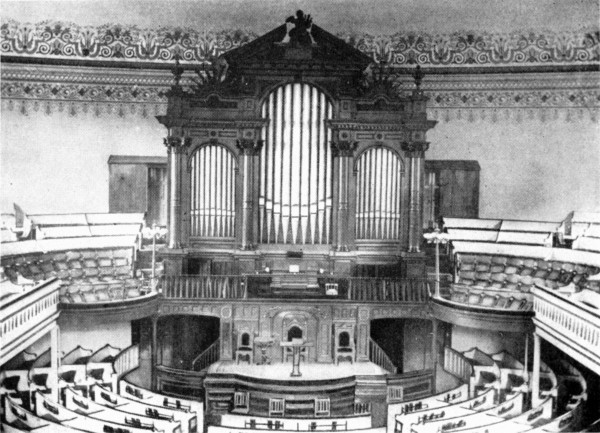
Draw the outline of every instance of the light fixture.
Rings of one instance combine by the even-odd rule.
[[[448,243],[450,239],[449,235],[440,231],[437,227],[433,232],[425,233],[423,235],[427,242],[435,244],[435,270],[436,274],[435,285],[435,297],[440,298],[440,288],[439,255],[439,245]]]
[[[142,236],[147,239],[152,239],[152,287],[154,290],[155,284],[155,278],[156,256],[156,240],[157,236],[162,237],[166,236],[167,232],[166,228],[158,226],[154,223],[152,227],[145,226],[142,230]]]

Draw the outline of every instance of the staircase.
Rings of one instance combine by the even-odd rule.
[[[371,338],[369,340],[369,360],[383,369],[387,371],[391,374],[397,374],[397,368],[388,356],[380,346]]]

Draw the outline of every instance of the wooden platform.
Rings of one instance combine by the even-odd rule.
[[[302,362],[300,367],[301,377],[291,377],[292,367],[291,362],[283,363],[275,363],[267,365],[251,365],[244,363],[237,364],[233,361],[218,361],[210,366],[207,373],[209,375],[214,374],[225,375],[229,374],[254,378],[261,379],[284,381],[323,381],[339,379],[357,376],[380,376],[388,373],[374,363],[368,362],[342,363],[338,365],[325,363],[308,363]]]

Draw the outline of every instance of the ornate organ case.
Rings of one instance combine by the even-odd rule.
[[[426,118],[426,98],[419,88],[421,77],[418,71],[408,84],[382,65],[375,65],[370,57],[312,23],[310,17],[299,14],[283,25],[249,43],[223,54],[211,63],[198,68],[194,86],[184,89],[180,84],[183,68],[175,68],[175,82],[169,96],[167,114],[157,119],[169,129],[166,143],[169,159],[169,250],[165,253],[167,274],[185,273],[187,261],[202,260],[231,263],[230,272],[253,272],[265,269],[286,270],[289,264],[295,264],[303,271],[316,270],[348,275],[356,265],[395,265],[409,263],[404,273],[421,272],[423,268],[419,253],[422,234],[423,159],[427,149],[426,132],[436,123]]]

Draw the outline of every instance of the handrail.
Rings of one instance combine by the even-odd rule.
[[[162,276],[160,280],[163,296],[167,298],[206,299],[247,299],[246,285],[244,282],[244,277],[239,275],[182,275],[180,276]]]
[[[575,359],[589,366],[592,362],[596,369],[600,362],[600,327],[597,313],[578,305],[567,297],[547,289],[537,287],[533,289],[534,299],[533,305],[536,325],[544,329],[561,341],[568,341],[568,345],[574,345],[579,348],[579,352],[586,356],[579,356]]]
[[[446,346],[444,349],[444,370],[467,383],[469,383],[470,379],[473,374],[473,367],[470,361],[463,355],[450,347]]]
[[[43,282],[29,290],[10,298],[0,306],[0,339],[2,342],[2,351],[1,355],[3,362],[9,359],[4,359],[10,352],[15,350],[16,345],[21,341],[28,331],[41,324],[49,320],[55,320],[58,315],[59,292],[60,284],[56,277]]]
[[[231,275],[193,275],[163,276],[160,281],[163,297],[171,299],[238,299],[257,298],[277,296],[277,289],[272,287],[273,280],[296,277],[310,279],[311,286],[307,281],[307,292],[319,296],[330,296],[326,291],[326,284],[337,284],[338,293],[331,299],[354,301],[371,302],[400,302],[423,303],[428,301],[427,278],[412,279],[388,278],[338,277],[305,272],[296,274],[284,273],[270,273]],[[297,293],[302,293],[300,288]]]
[[[113,362],[113,370],[118,376],[122,376],[134,370],[139,367],[139,346],[137,343],[126,348],[119,353],[115,358]]]
[[[392,374],[397,374],[397,368],[388,356],[380,346],[371,338],[369,338],[369,360],[382,368]]]
[[[197,371],[201,371],[203,370],[220,359],[220,338],[219,338],[214,342],[205,350],[196,357],[192,362],[192,370]]]

